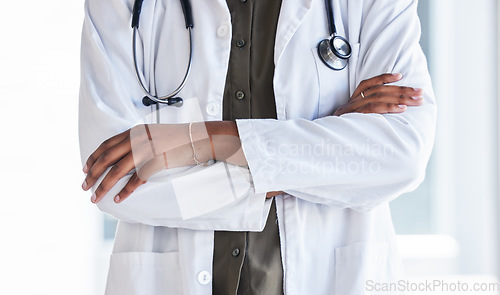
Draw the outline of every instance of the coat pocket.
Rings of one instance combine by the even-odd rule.
[[[352,44],[352,54],[346,68],[342,70],[334,70],[326,66],[318,55],[318,50],[316,47],[312,49],[312,53],[315,59],[318,77],[319,92],[318,117],[325,117],[333,114],[337,108],[346,103],[350,99],[352,85],[357,84],[351,79],[355,79],[355,70],[357,65],[360,43],[356,44]]]
[[[143,252],[127,252],[123,253],[112,253],[111,258],[105,295],[161,295],[167,294],[178,295],[183,294],[182,289],[182,283],[179,266],[179,257],[178,252],[161,253]]]
[[[399,265],[395,264],[390,254],[388,243],[358,243],[335,249],[335,295],[356,295],[367,294],[368,287],[375,283],[387,283],[394,282],[398,273]]]

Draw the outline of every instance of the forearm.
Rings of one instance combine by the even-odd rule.
[[[242,149],[236,122],[230,121],[210,121],[208,122],[200,123],[196,126],[198,130],[206,128],[206,133],[210,140],[203,140],[199,141],[200,145],[200,151],[206,160],[214,159],[218,161],[224,161],[230,164],[241,166],[246,166],[248,164]],[[266,193],[266,198],[271,198],[279,195],[283,193],[282,191],[272,191]]]
[[[241,179],[241,168],[234,166],[228,167],[229,171],[224,168],[221,162],[217,167],[213,165],[204,172],[198,168],[194,167],[187,185],[176,182],[173,178],[162,180],[157,176],[134,192],[126,201],[116,204],[113,200],[113,196],[119,192],[128,180],[128,176],[121,179],[97,205],[100,210],[111,215],[120,220],[157,226],[175,227],[199,230],[221,230],[250,231],[261,230],[266,221],[262,217],[269,207],[262,194],[254,194],[252,188]],[[228,171],[233,179],[234,191],[221,180],[221,176],[226,176]]]
[[[199,130],[205,128],[209,138],[209,140],[204,140],[202,144],[202,150],[203,156],[207,158],[214,157],[216,161],[221,161],[240,166],[246,166],[247,162],[241,147],[241,143],[236,123],[231,121],[208,121],[210,122],[197,123],[195,127]]]
[[[374,207],[382,202],[388,201],[407,191],[413,189],[423,178],[427,161],[432,148],[435,107],[429,100],[427,105],[410,110],[403,115],[350,114],[342,117],[327,117],[312,121],[297,119],[282,121],[242,121],[238,122],[242,138],[242,145],[247,158],[256,192],[283,190],[292,194],[295,190],[306,194],[295,196],[314,202],[362,209]]]

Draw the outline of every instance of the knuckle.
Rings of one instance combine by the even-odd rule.
[[[375,103],[372,109],[372,112],[375,113],[380,113],[384,110],[385,104],[383,104],[377,103],[376,105]]]
[[[110,170],[108,173],[110,175],[114,175],[112,176],[119,174],[122,170],[121,166],[119,164],[115,164]]]
[[[370,79],[366,79],[366,80],[361,81],[358,87],[358,88],[362,88],[362,89],[366,88],[369,83],[370,85]]]
[[[404,86],[400,86],[400,89],[403,94],[407,94],[408,95],[412,93],[414,91],[413,88]]]
[[[111,139],[112,138],[109,138],[104,141],[103,142],[100,146],[100,148],[106,148],[110,145]]]
[[[91,163],[95,162],[95,158],[94,154],[93,154],[89,156],[86,162],[87,165]]]
[[[110,156],[110,152],[107,150],[103,152],[100,157],[103,162],[107,162],[109,160]]]

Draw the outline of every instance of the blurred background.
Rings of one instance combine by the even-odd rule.
[[[83,11],[83,0],[53,0],[48,5],[46,1],[25,0],[3,2],[3,27],[0,51],[1,78],[0,83],[0,125],[2,140],[0,147],[0,182],[1,186],[0,225],[0,294],[17,295],[74,295],[103,294],[115,224],[114,220],[100,213],[89,201],[90,195],[79,190],[83,177],[79,156],[77,130],[77,114],[79,79],[79,48]],[[427,56],[439,106],[439,119],[435,149],[428,168],[427,179],[415,192],[402,196],[391,204],[394,221],[407,274],[412,278],[422,278],[497,282],[500,270],[499,245],[499,119],[499,29],[500,3],[496,0],[420,0],[419,9],[423,29],[421,44]]]

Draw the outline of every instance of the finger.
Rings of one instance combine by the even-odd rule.
[[[394,74],[390,73],[386,73],[363,81],[360,83],[354,92],[352,96],[354,98],[360,96],[361,92],[363,92],[368,89],[376,85],[382,85],[390,83],[396,82],[402,79],[402,74],[396,73]]]
[[[94,203],[99,202],[118,181],[134,169],[134,164],[133,155],[129,154],[114,165],[107,174],[99,185],[95,192],[95,199]]]
[[[166,169],[167,165],[166,158],[166,154],[161,155],[156,157],[141,167],[136,169],[136,171],[126,185],[114,199],[116,203],[120,203],[127,198],[141,185],[146,183],[151,176],[162,170]]]
[[[372,105],[381,104],[390,104],[395,106],[399,105],[412,106],[419,106],[423,104],[423,98],[417,98],[400,95],[396,93],[386,93],[378,92],[380,93],[373,94],[361,100],[354,100],[340,107],[335,111],[334,115],[339,116],[347,113],[358,112],[359,109],[371,109]]]
[[[371,87],[364,91],[365,100],[371,96],[379,96],[383,94],[390,94],[399,96],[402,98],[413,98],[417,100],[423,97],[423,90],[419,88],[408,87],[404,86],[377,85],[372,87]]]
[[[88,173],[89,170],[95,162],[100,156],[104,151],[117,144],[121,142],[128,136],[128,132],[126,131],[122,133],[121,133],[106,140],[89,156],[84,166],[83,171],[84,173]]]
[[[375,113],[380,114],[397,113],[401,113],[406,111],[407,110],[407,106],[406,105],[402,105],[387,103],[368,103],[357,109],[355,112],[362,113]]]
[[[368,96],[361,100],[352,101],[349,106],[349,110],[356,110],[367,104],[375,104],[380,103],[400,105],[413,106],[419,106],[423,104],[423,99],[419,97],[415,97],[415,98],[403,95],[396,93],[388,93],[378,92]],[[346,113],[346,111],[343,112]]]
[[[89,168],[82,187],[85,190],[87,190],[94,185],[97,180],[106,170],[110,166],[116,163],[123,158],[128,154],[131,153],[131,148],[129,139],[124,139],[123,141],[101,152],[99,156]]]
[[[114,202],[116,203],[120,203],[124,201],[126,199],[139,187],[147,182],[147,181],[140,178],[137,173],[134,173],[125,186],[114,198]]]
[[[340,107],[335,111],[333,115],[336,116],[340,116],[344,114],[353,112],[357,109],[353,108],[353,103],[349,103]]]

